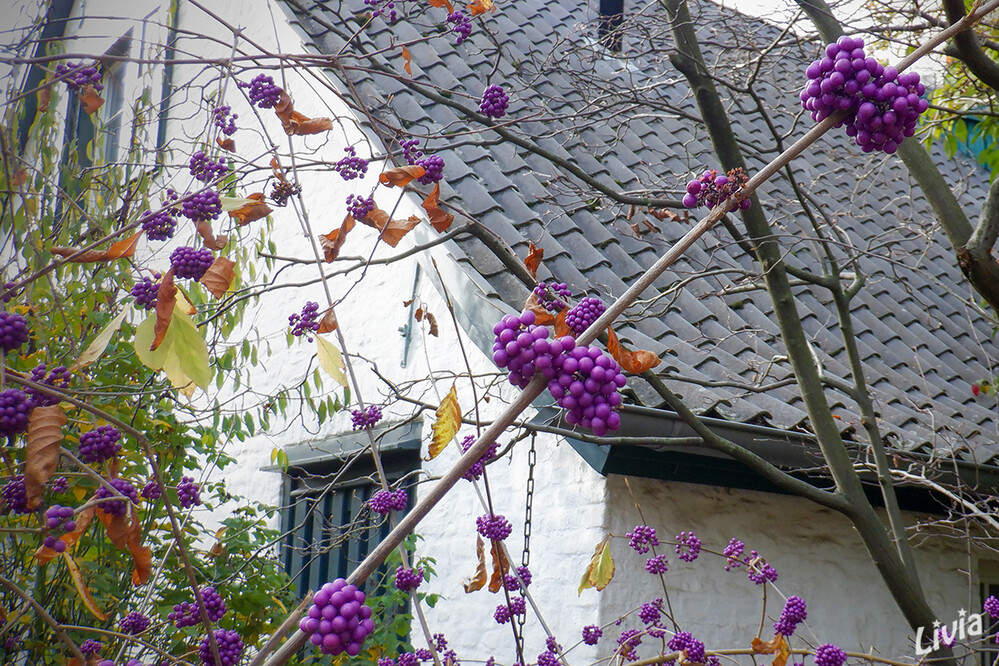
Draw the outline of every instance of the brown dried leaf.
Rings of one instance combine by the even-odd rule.
[[[235,262],[225,257],[218,257],[199,280],[216,298],[221,298],[228,290],[231,285],[234,278],[234,270]]]
[[[224,526],[217,530],[216,535],[216,542],[209,551],[209,557],[218,557],[225,553],[226,549],[222,544],[221,539],[226,531],[226,527]]]
[[[537,278],[537,271],[540,265],[544,255],[544,250],[535,246],[532,242],[529,245],[529,253],[524,262],[532,277]]]
[[[334,230],[327,234],[319,236],[320,244],[323,249],[325,261],[328,263],[333,262],[337,257],[345,242],[347,233],[355,227],[355,221],[352,216],[348,215],[344,220],[339,229]]]
[[[431,313],[427,312],[426,315],[426,319],[430,326],[428,333],[432,336],[439,337],[439,330],[437,322],[435,316]]]
[[[542,326],[551,325],[555,323],[555,317],[546,309],[541,305],[536,294],[532,292],[525,303],[524,310],[529,310],[535,314],[535,325]]]
[[[81,571],[73,558],[68,552],[63,552],[63,556],[66,562],[72,579],[77,589],[86,608],[101,622],[105,622],[108,617],[97,605],[83,579]]]
[[[470,593],[481,589],[485,586],[488,577],[484,552],[484,543],[482,537],[477,535],[476,542],[477,565],[473,576],[463,581],[462,585],[466,593]]]
[[[493,570],[489,583],[488,588],[490,592],[495,593],[502,589],[504,583],[503,578],[510,568],[510,564],[504,553],[501,542],[497,541],[491,541],[491,550]]]
[[[196,228],[204,243],[207,248],[213,250],[222,250],[226,245],[228,240],[228,236],[222,235],[215,237],[210,220],[201,220],[196,223]]]
[[[134,507],[130,507],[132,518],[126,546],[132,555],[134,565],[132,579],[134,585],[139,586],[147,583],[152,573],[151,550],[147,547],[141,546],[141,526],[137,512]]]
[[[135,234],[113,244],[106,250],[87,250],[78,256],[72,257],[81,251],[76,248],[57,247],[50,249],[52,253],[65,258],[74,257],[67,260],[73,263],[84,263],[110,261],[133,256],[140,238],[144,232],[140,231]]]
[[[46,85],[38,94],[38,111],[42,113],[47,111],[50,103],[52,94],[51,85]]]
[[[416,299],[410,299],[403,302],[404,307],[408,307],[414,303]]]
[[[563,337],[572,333],[572,329],[566,324],[566,317],[568,312],[568,308],[564,308],[555,316],[554,325],[554,337],[556,338]]]
[[[639,374],[658,365],[662,360],[653,353],[645,350],[629,351],[622,346],[612,328],[608,328],[608,338],[607,349],[611,355],[625,371],[635,374]]]
[[[422,176],[426,173],[424,167],[416,165],[408,165],[395,168],[382,172],[379,176],[379,180],[383,185],[402,187],[408,184],[413,180]]]
[[[773,640],[764,642],[758,637],[752,638],[752,648],[754,653],[759,654],[776,654],[771,666],[785,666],[788,658],[791,653],[789,646],[785,638],[781,634],[777,634]]]
[[[365,219],[359,221],[380,231],[382,239],[393,248],[397,246],[401,239],[420,223],[420,217],[412,216],[405,220],[389,220],[389,214],[376,206]]]
[[[418,307],[414,314],[415,319],[419,322],[422,322],[423,320],[424,315],[424,311],[422,307]]]
[[[404,61],[404,70],[406,71],[407,75],[412,76],[411,61],[411,55],[407,47],[403,45],[402,50],[402,54]]]
[[[646,211],[659,221],[669,220],[677,222],[685,221],[685,216],[665,208],[650,208]]]
[[[98,110],[103,105],[105,101],[96,91],[93,86],[89,84],[83,87],[79,95],[81,106],[85,113],[92,114]]]
[[[235,210],[229,212],[229,216],[237,218],[239,227],[252,222],[264,218],[273,211],[265,202],[265,195],[262,193],[252,193],[246,198],[254,200],[254,203],[249,203]]]
[[[229,152],[236,152],[236,144],[233,138],[229,138],[223,139],[217,136],[216,141],[220,148]]]
[[[98,505],[96,515],[105,528],[109,539],[116,548],[123,550],[127,547],[131,529],[129,520],[126,515],[113,515],[108,513]],[[132,510],[131,504],[127,497],[121,500],[128,503],[130,511]]]
[[[467,5],[467,9],[471,16],[475,16],[483,14],[487,12],[495,12],[495,7],[492,0],[474,0]]]
[[[171,268],[164,276],[158,289],[156,310],[157,318],[154,329],[154,338],[149,351],[155,351],[160,345],[165,337],[171,321],[176,303],[178,290],[173,281],[173,269]]]
[[[310,118],[295,110],[291,99],[287,92],[282,91],[280,100],[273,107],[276,114],[281,121],[287,135],[311,135],[331,130],[333,126],[332,120],[328,118]]]
[[[450,15],[454,12],[453,6],[449,0],[428,0],[428,2],[431,6],[439,8],[441,7],[445,7]]]
[[[324,315],[320,321],[317,333],[323,334],[335,331],[338,327],[338,323],[332,308],[330,308]]]
[[[432,192],[423,201],[422,206],[427,212],[430,224],[440,233],[446,232],[454,220],[454,215],[443,211],[439,206],[440,182],[437,182]]]
[[[27,180],[27,171],[24,167],[14,172],[11,176],[10,184],[14,187],[19,187],[25,184]]]
[[[40,504],[45,485],[57,468],[60,455],[60,444],[63,439],[62,428],[67,422],[66,414],[59,405],[35,407],[30,414],[27,435],[25,474],[25,485],[28,508],[35,509]]]
[[[287,179],[284,173],[279,161],[277,157],[272,157],[270,164],[274,177],[282,183],[286,183]]]

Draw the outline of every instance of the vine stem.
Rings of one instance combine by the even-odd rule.
[[[49,625],[59,638],[65,644],[75,657],[85,662],[86,658],[74,641],[68,636],[61,625],[48,613],[44,607],[13,582],[5,577],[0,576],[0,585],[8,589],[34,608],[35,612]]]

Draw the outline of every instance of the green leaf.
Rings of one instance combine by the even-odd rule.
[[[321,336],[317,335],[318,360],[320,365],[333,379],[346,388],[347,386],[347,380],[344,370],[345,366],[340,351],[333,344],[326,340]]]
[[[610,552],[610,534],[598,544],[581,580],[578,591],[578,595],[585,589],[594,587],[601,592],[609,583],[615,574],[615,565]]]
[[[213,376],[206,343],[192,320],[177,307],[172,314],[170,326],[160,346],[154,351],[149,351],[153,340],[156,315],[150,315],[136,328],[135,350],[142,363],[154,370],[164,370],[168,378],[176,388],[188,387],[191,382],[206,390]]]

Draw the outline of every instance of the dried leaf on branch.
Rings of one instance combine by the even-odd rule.
[[[774,654],[775,656],[771,666],[785,666],[788,658],[791,653],[789,646],[785,638],[781,635],[777,635],[773,640],[764,642],[758,637],[754,637],[752,641],[752,648],[754,653],[759,654]]]
[[[97,92],[92,85],[85,85],[79,93],[79,98],[81,106],[85,113],[92,114],[102,107],[105,101]]]
[[[67,416],[59,405],[35,407],[30,414],[27,434],[26,457],[24,476],[26,497],[28,508],[35,509],[40,505],[45,485],[57,468],[60,455],[60,446],[63,439],[62,427],[67,423]]]
[[[437,232],[442,233],[448,230],[454,220],[454,215],[448,213],[441,209],[439,205],[440,183],[438,182],[431,193],[423,200],[422,207],[427,211],[429,222]]]
[[[75,526],[74,530],[66,533],[61,536],[59,540],[66,544],[67,550],[79,540],[89,527],[95,514],[95,507],[90,507],[74,515]],[[43,545],[36,550],[34,556],[39,563],[43,564],[47,563],[56,557],[59,553],[53,549],[47,547]]]
[[[611,355],[627,373],[639,374],[658,365],[662,360],[652,352],[643,350],[635,351],[629,351],[623,347],[613,329],[608,328],[608,338],[607,349]]]
[[[116,242],[105,250],[90,249],[82,252],[76,248],[68,247],[56,247],[51,249],[52,253],[65,258],[72,263],[85,263],[110,261],[122,258],[128,258],[133,256],[139,241],[144,232],[140,231],[131,236]]]
[[[196,229],[207,248],[213,250],[222,250],[226,245],[229,237],[225,235],[215,236],[210,221],[206,220],[201,220],[196,223]]]
[[[316,333],[323,334],[335,331],[339,325],[331,307],[323,316],[319,323],[319,327]]]
[[[533,278],[537,278],[537,271],[540,265],[544,255],[544,249],[537,247],[532,243],[530,243],[528,256],[524,260],[525,265]]]
[[[220,298],[228,291],[235,277],[234,272],[235,262],[225,257],[218,257],[199,280],[216,298]]]
[[[281,121],[287,135],[311,135],[329,131],[334,127],[331,118],[310,118],[295,110],[291,99],[287,92],[282,91],[280,100],[273,107],[276,114]]]
[[[453,384],[449,392],[444,398],[436,411],[436,420],[432,427],[432,439],[429,447],[427,460],[431,460],[438,456],[457,434],[461,424],[461,410],[457,398],[455,385]]]
[[[66,562],[72,580],[85,606],[101,623],[108,619],[108,615],[99,608],[84,580],[79,567],[74,559],[68,552],[63,552],[63,557]]]
[[[264,218],[272,212],[270,206],[265,203],[265,193],[254,193],[247,196],[252,202],[246,204],[235,210],[229,212],[230,216],[236,218],[239,226],[243,226],[251,222]]]
[[[173,281],[173,269],[171,268],[162,279],[158,289],[156,309],[156,322],[154,330],[154,337],[149,349],[154,352],[159,348],[165,338],[171,322],[176,304],[178,290]]]
[[[536,294],[532,292],[525,303],[524,310],[532,311],[535,315],[535,325],[542,326],[552,325],[556,322],[556,318],[545,308],[541,305]]]
[[[407,47],[403,46],[402,49],[402,54],[404,61],[404,69],[408,76],[412,76],[411,62],[412,58],[410,53]]]
[[[382,239],[393,248],[397,246],[404,236],[420,223],[420,217],[412,216],[404,220],[390,219],[388,212],[376,207],[365,219],[359,221],[380,231]]]
[[[439,8],[444,6],[449,14],[454,12],[453,6],[449,0],[428,0],[428,2],[431,6]]]
[[[495,12],[495,6],[492,0],[474,0],[467,5],[467,10],[471,16],[475,16],[483,14],[487,12]]]
[[[236,144],[234,139],[230,138],[223,139],[220,137],[216,137],[216,143],[220,148],[229,152],[236,152]]]
[[[615,574],[615,565],[610,552],[610,544],[611,536],[607,535],[596,547],[593,555],[584,573],[578,589],[579,595],[585,589],[593,587],[601,592],[609,583]]]
[[[141,545],[141,525],[137,512],[132,508],[131,512],[132,518],[127,539],[126,545],[133,558],[133,566],[132,581],[135,586],[143,585],[149,581],[152,570],[151,550]]]
[[[348,215],[342,223],[339,229],[335,229],[328,234],[318,236],[324,253],[324,258],[327,263],[333,262],[338,256],[346,239],[347,233],[355,227],[355,221],[352,216]]]
[[[424,167],[415,165],[408,165],[387,170],[383,172],[379,175],[379,180],[383,185],[402,187],[408,184],[413,180],[426,174]]]
[[[502,589],[504,582],[504,577],[510,569],[510,564],[502,548],[502,542],[498,541],[491,541],[491,550],[493,569],[488,588],[490,592],[495,593]]]
[[[463,581],[462,585],[466,593],[470,593],[482,589],[486,584],[488,577],[484,551],[484,543],[482,537],[477,534],[476,541],[477,564],[474,574],[469,578]]]

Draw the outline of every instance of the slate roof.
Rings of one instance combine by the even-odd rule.
[[[395,0],[403,19],[390,26],[376,18],[355,39],[366,52],[380,51],[371,61],[342,58],[344,65],[384,64],[387,74],[353,72],[354,84],[377,118],[431,138],[425,150],[442,155],[446,165],[441,199],[463,209],[526,257],[528,241],[545,249],[543,276],[569,282],[577,299],[585,294],[614,299],[690,226],[685,222],[658,219],[608,198],[537,154],[497,140],[495,134],[444,105],[416,95],[405,86],[400,43],[408,42],[414,81],[468,94],[449,98],[473,109],[487,83],[501,83],[511,95],[511,130],[616,190],[677,200],[687,179],[717,164],[687,86],[665,56],[670,45],[668,24],[655,8],[627,19],[624,58],[609,57],[593,42],[595,8],[581,0],[507,1],[475,21],[472,36],[457,48],[450,33],[419,41],[442,30],[445,9]],[[852,301],[853,323],[883,426],[895,446],[949,452],[980,464],[999,452],[999,420],[994,399],[974,398],[969,384],[996,374],[995,322],[973,304],[972,294],[928,206],[898,158],[864,155],[836,130],[791,165],[816,218],[809,219],[783,173],[758,192],[790,264],[821,273],[825,254],[816,242],[815,224],[835,240],[834,256],[846,265],[849,247],[868,283]],[[661,354],[660,375],[698,412],[740,422],[807,430],[807,421],[757,269],[725,229],[717,227],[648,290],[615,327],[627,345]],[[726,100],[751,169],[759,168],[779,152],[768,121],[787,146],[812,125],[796,101],[805,66],[818,47],[795,43],[774,26],[703,2],[691,4],[707,59],[718,75],[741,85],[752,78],[766,118],[746,95]],[[336,54],[368,8],[359,1],[282,0],[294,21],[319,52]],[[800,285],[795,290],[805,329],[826,374],[849,380],[850,372],[831,298],[821,289]],[[462,240],[452,249],[469,273],[487,280],[493,296],[518,309],[530,292],[479,240]],[[988,191],[987,173],[966,159],[947,160],[934,156],[973,215]],[[846,433],[862,433],[859,415],[848,396],[829,388],[827,395]],[[639,379],[628,382],[645,404],[656,405],[659,398]]]

